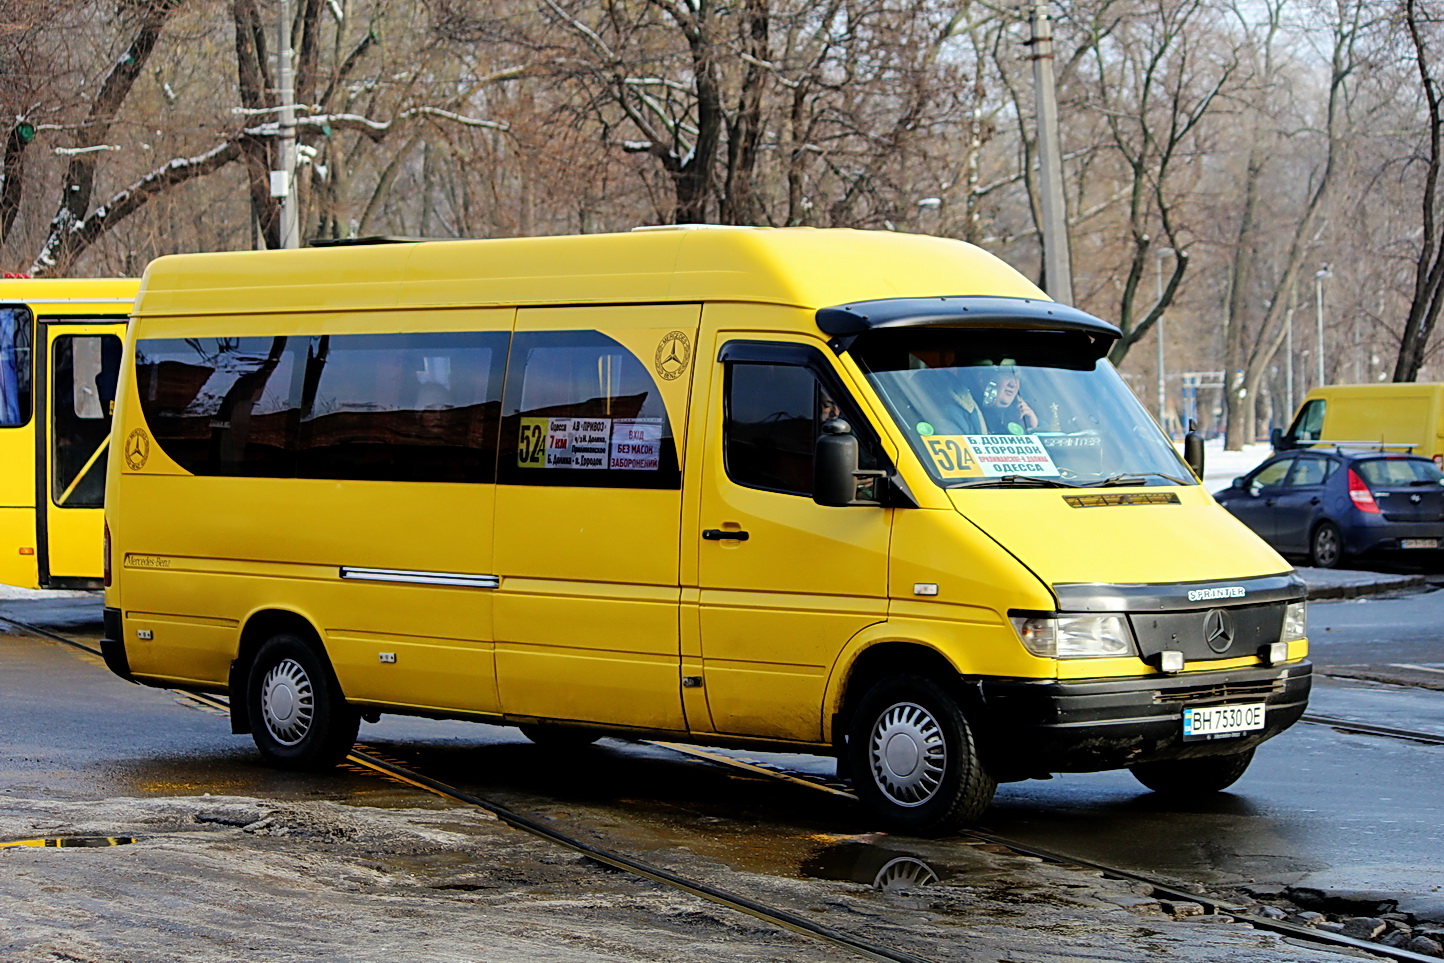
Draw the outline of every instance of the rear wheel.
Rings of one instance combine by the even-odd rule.
[[[943,835],[979,818],[991,801],[997,782],[982,768],[973,734],[957,700],[931,678],[901,674],[881,681],[865,695],[851,721],[847,748],[855,789],[861,801],[882,818],[888,829],[918,835]]]
[[[1322,568],[1335,568],[1343,558],[1343,543],[1340,529],[1333,522],[1323,521],[1315,529],[1310,540],[1310,561],[1312,565]]]
[[[267,764],[291,770],[315,770],[331,767],[342,759],[355,743],[361,715],[345,701],[329,664],[320,653],[296,634],[280,633],[267,640],[258,651],[248,677],[246,693],[253,738]]]
[[[1171,796],[1197,795],[1218,792],[1230,786],[1242,776],[1254,756],[1254,749],[1250,748],[1241,752],[1224,755],[1146,763],[1135,765],[1130,770],[1136,779],[1147,788]]]

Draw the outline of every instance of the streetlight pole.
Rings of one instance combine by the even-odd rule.
[[[1071,264],[1061,169],[1061,153],[1058,124],[1051,29],[1047,0],[1034,0],[1030,15],[1032,58],[1034,66],[1038,148],[1040,159],[1040,194],[1045,271],[1048,293],[1054,300],[1067,304],[1073,304]]]
[[[278,161],[280,170],[271,172],[271,194],[278,199],[280,211],[279,231],[281,249],[299,248],[298,199],[295,192],[296,149],[293,74],[291,35],[292,24],[290,0],[279,0],[278,76],[280,104],[278,114]]]
[[[1316,309],[1317,385],[1322,386],[1325,381],[1323,290],[1323,281],[1332,276],[1329,265],[1325,264],[1315,273],[1315,293]]]
[[[1167,432],[1166,419],[1166,378],[1163,316],[1161,312],[1155,324],[1157,335],[1157,402],[1158,422]],[[1162,274],[1162,258],[1176,253],[1173,249],[1164,247],[1156,251],[1156,293],[1157,303],[1161,305],[1163,293]]]

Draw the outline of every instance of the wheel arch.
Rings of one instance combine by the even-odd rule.
[[[277,607],[256,609],[243,619],[238,641],[236,655],[230,666],[228,682],[232,734],[249,734],[252,730],[246,688],[249,671],[261,646],[270,638],[281,632],[290,632],[314,648],[326,666],[331,666],[319,631],[311,620],[298,611]]]
[[[877,682],[888,676],[909,673],[933,679],[958,694],[965,713],[971,709],[966,687],[961,684],[961,671],[937,646],[924,640],[880,634],[870,638],[871,629],[886,628],[885,623],[870,628],[850,645],[839,660],[830,681],[825,719],[827,738],[840,750],[851,716],[867,691]]]

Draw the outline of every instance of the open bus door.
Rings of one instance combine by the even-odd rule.
[[[35,505],[44,507],[36,516],[38,580],[42,586],[54,588],[100,588],[103,559],[103,514],[105,474],[125,325],[124,320],[41,318],[37,327],[36,394],[46,400],[37,418]]]

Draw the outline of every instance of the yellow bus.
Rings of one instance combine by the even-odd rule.
[[[0,583],[27,588],[100,589],[102,577],[103,499],[110,426],[126,321],[140,283],[135,280],[89,280],[0,278]]]
[[[1127,767],[1148,787],[1185,796],[1216,791],[1238,779],[1256,747],[1302,715],[1310,686],[1302,586],[1289,565],[1214,502],[1106,360],[1117,327],[1051,300],[1003,261],[957,240],[847,230],[674,228],[613,235],[400,244],[164,257],[149,265],[128,336],[107,489],[111,561],[103,648],[113,672],[141,683],[229,694],[233,731],[251,734],[268,763],[297,769],[332,765],[382,712],[518,725],[538,743],[584,743],[606,734],[833,754],[883,824],[914,833],[943,833],[980,815],[1000,781]]]

